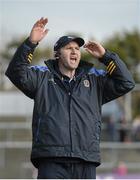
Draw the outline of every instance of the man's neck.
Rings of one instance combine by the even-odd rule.
[[[62,69],[60,65],[59,68],[59,69],[62,74],[70,78],[71,79],[74,77],[75,73],[75,69],[73,70],[68,70],[63,68]]]
[[[75,69],[73,70],[69,70],[63,67],[59,64],[58,65],[59,70],[61,73],[62,74],[70,78],[71,79],[74,77],[75,73]]]

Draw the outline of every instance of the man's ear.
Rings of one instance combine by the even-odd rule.
[[[60,57],[60,51],[57,51],[55,54],[55,59],[59,59]]]

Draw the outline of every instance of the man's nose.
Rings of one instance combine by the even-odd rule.
[[[76,51],[75,48],[72,48],[72,52],[74,55]]]

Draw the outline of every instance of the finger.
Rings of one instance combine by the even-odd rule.
[[[91,54],[93,53],[93,51],[87,48],[85,48],[86,51]]]
[[[95,41],[88,41],[88,43],[86,44],[91,45],[98,45],[99,43]]]
[[[37,26],[41,24],[44,24],[42,23],[44,20],[42,16],[35,24],[35,26]]]
[[[44,18],[42,17],[39,19],[37,20],[39,21]]]
[[[99,45],[98,44],[93,42],[89,42],[85,47],[89,49],[93,50],[99,47]]]
[[[89,43],[85,43],[83,47],[85,48],[89,46]]]
[[[33,26],[33,27],[40,26],[42,27],[46,25],[48,21],[48,19],[46,17],[45,19],[42,17],[37,21],[36,22]]]
[[[88,41],[87,44],[86,42],[84,46],[86,47],[93,44],[93,42],[92,41]]]
[[[42,22],[43,18],[42,16],[41,18],[37,21]]]
[[[92,44],[94,48],[95,47],[100,47],[102,45],[98,42],[95,41],[91,42],[90,40],[90,44]]]
[[[46,29],[44,32],[45,36],[47,33],[48,35],[49,29]]]
[[[40,20],[39,20],[32,26],[35,27],[36,27],[40,25]]]
[[[88,43],[84,45],[84,48],[87,48],[92,49],[94,46],[94,44]]]
[[[43,19],[45,18],[41,18],[39,21],[39,23],[43,23],[41,24],[46,25],[48,21],[48,18]]]
[[[48,23],[48,18],[46,18],[41,22],[45,25]]]
[[[37,26],[42,27],[40,28],[44,28],[48,21],[47,17],[46,19],[43,19],[39,21],[36,25]]]
[[[42,22],[43,18],[42,16],[38,21],[37,19],[37,22],[35,24]]]

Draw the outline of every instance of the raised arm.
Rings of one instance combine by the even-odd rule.
[[[94,57],[99,59],[101,63],[102,63],[107,67],[106,70],[107,72],[105,76],[102,76],[102,78],[99,78],[99,82],[98,82],[102,92],[102,104],[106,103],[123,95],[130,91],[130,90],[134,88],[135,84],[133,79],[132,76],[124,63],[119,57],[116,53],[111,52],[107,50],[100,44],[96,42],[88,42],[84,47],[86,50],[88,52]]]
[[[33,27],[30,34],[29,38],[26,39],[20,46],[15,53],[7,69],[6,73],[7,77],[11,80],[14,85],[16,86],[29,97],[32,98],[34,98],[37,87],[39,81],[39,77],[42,75],[36,69],[31,67],[30,64],[31,62],[33,57],[33,53],[36,47],[41,40],[45,37],[48,32],[48,29],[45,30],[44,28],[48,21],[48,19],[41,18],[41,19],[36,22]]]

